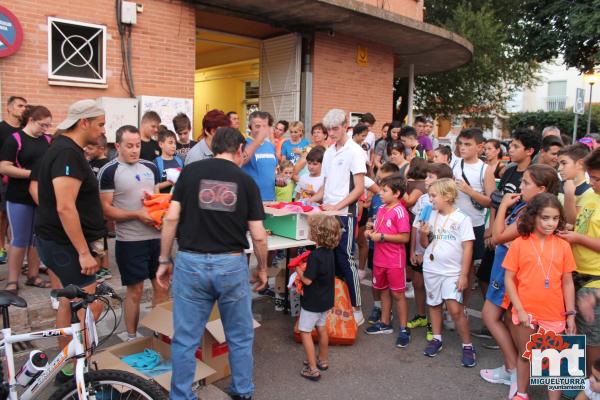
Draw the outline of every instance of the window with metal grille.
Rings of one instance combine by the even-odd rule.
[[[254,81],[246,81],[245,84],[245,100],[259,99],[259,84],[257,80],[252,80]]]
[[[53,81],[65,81],[102,84],[106,84],[106,26],[50,17],[48,17],[48,78]]]
[[[567,80],[563,80],[559,81],[548,81],[548,96],[546,99],[546,111],[558,111],[566,109],[566,102],[567,98],[566,94],[567,90]]]

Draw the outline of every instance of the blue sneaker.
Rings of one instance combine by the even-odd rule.
[[[405,328],[401,328],[396,341],[396,347],[403,348],[404,348],[409,344],[410,338],[410,332],[409,330]]]
[[[476,358],[476,354],[475,349],[471,346],[466,346],[462,348],[462,353],[461,362],[462,366],[470,368],[470,367],[474,367],[477,363]]]
[[[442,341],[435,339],[435,338],[428,342],[423,354],[429,357],[433,357],[437,356],[442,349],[443,348],[442,344]]]
[[[390,325],[385,324],[381,322],[377,322],[365,330],[366,333],[370,335],[383,334],[389,334],[393,333],[393,327]]]
[[[381,317],[381,308],[375,307],[374,307],[367,321],[370,324],[374,324],[380,321]]]

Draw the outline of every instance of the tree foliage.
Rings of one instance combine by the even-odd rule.
[[[573,110],[548,112],[544,111],[526,112],[512,113],[508,121],[508,126],[511,131],[519,127],[534,127],[538,132],[542,131],[544,127],[553,125],[558,127],[562,133],[572,137],[574,118]],[[600,125],[600,106],[594,105],[592,109],[592,120],[591,127],[592,132],[597,132],[597,129]],[[577,138],[583,137],[586,131],[588,115],[588,109],[583,116],[580,116],[578,121]]]
[[[540,63],[562,56],[568,66],[576,67],[583,72],[600,63],[600,0],[427,0],[425,22],[441,26],[468,39],[474,46],[473,60],[467,65],[449,72],[426,76],[416,77],[415,106],[423,113],[434,116],[445,116],[461,114],[476,116],[494,111],[502,112],[507,101],[516,90],[534,85],[537,81],[536,74]],[[398,97],[406,98],[406,78],[396,83],[395,101]],[[403,104],[402,111],[394,117],[402,119],[407,105]]]

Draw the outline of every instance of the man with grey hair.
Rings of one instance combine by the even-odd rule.
[[[357,211],[357,202],[364,191],[364,180],[366,172],[363,149],[346,135],[348,124],[346,113],[339,109],[330,109],[322,121],[330,137],[336,143],[327,149],[324,155],[322,166],[322,175],[324,179],[324,183],[320,190],[310,199],[314,202],[323,202],[323,210],[342,211],[345,215],[339,217],[343,230],[341,239],[335,251],[336,274],[343,277],[348,286],[352,304],[354,308],[354,316],[358,326],[365,322],[361,309],[360,282],[355,260],[352,254],[354,243],[354,228]]]
[[[561,137],[561,133],[559,128],[556,126],[548,126],[544,128],[542,132],[542,138],[544,138],[548,136],[556,136],[560,138]]]

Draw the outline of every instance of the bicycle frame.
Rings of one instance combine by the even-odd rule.
[[[88,396],[84,382],[84,374],[88,371],[84,343],[97,342],[97,338],[94,320],[91,310],[86,308],[86,325],[88,329],[87,334],[85,327],[82,331],[80,322],[72,323],[71,327],[47,330],[16,335],[11,335],[11,328],[2,329],[4,339],[0,343],[0,348],[4,347],[7,364],[7,372],[9,388],[9,400],[29,400],[37,398],[42,390],[47,387],[66,362],[72,358],[76,358],[75,376],[77,384],[78,395],[80,400],[87,400]],[[38,339],[46,339],[61,336],[71,336],[72,340],[48,365],[46,369],[30,384],[22,395],[18,398],[17,391],[16,373],[14,362],[13,343],[26,342]]]

